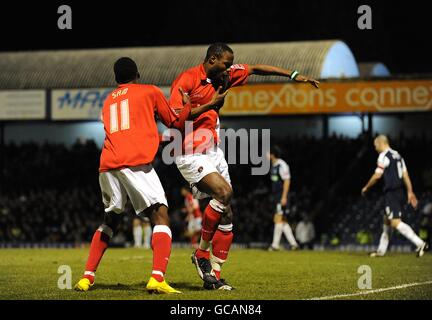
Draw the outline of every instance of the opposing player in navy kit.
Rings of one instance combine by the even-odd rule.
[[[406,202],[416,209],[418,201],[414,193],[410,178],[404,161],[400,154],[391,148],[387,137],[383,135],[379,135],[374,141],[375,149],[379,154],[376,171],[362,190],[363,196],[382,176],[384,179],[384,187],[385,213],[383,231],[377,251],[370,254],[371,257],[379,257],[385,255],[389,242],[392,228],[396,229],[416,246],[417,257],[422,257],[429,246],[423,240],[418,237],[411,227],[401,220]],[[405,195],[404,186],[405,185],[407,193]]]
[[[281,152],[280,148],[276,146],[272,146],[270,151],[271,171],[272,195],[273,201],[275,205],[273,241],[268,250],[273,251],[279,250],[282,233],[285,235],[292,249],[296,249],[299,247],[295,239],[291,228],[287,220],[289,212],[288,201],[288,194],[290,186],[291,178],[290,170],[288,164],[280,158]]]

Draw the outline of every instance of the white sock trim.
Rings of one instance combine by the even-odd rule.
[[[154,274],[159,275],[163,277],[164,275],[161,271],[153,270],[152,269],[152,274]]]
[[[95,273],[91,271],[86,271],[85,270],[84,275],[90,275],[94,277],[95,277]]]
[[[223,260],[213,255],[212,255],[210,259],[212,263],[213,262],[214,262],[221,265],[222,264],[227,260]]]
[[[209,204],[214,210],[219,212],[222,213],[226,210],[226,206],[222,204],[222,203],[215,199],[212,199],[209,203]]]
[[[213,255],[210,259],[210,260],[212,267],[213,270],[216,271],[220,272],[223,264],[225,261],[226,260],[222,260],[214,256]]]
[[[218,228],[220,231],[227,232],[231,232],[233,228],[233,224],[231,223],[232,224],[223,225],[219,225]]]
[[[155,233],[162,232],[168,234],[170,238],[172,238],[172,234],[170,228],[168,226],[164,225],[155,225],[153,229],[153,234]]]

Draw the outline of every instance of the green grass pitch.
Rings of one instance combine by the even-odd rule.
[[[0,249],[0,299],[177,299],[195,300],[200,299],[236,299],[257,299],[262,300],[307,299],[357,293],[365,290],[359,290],[357,283],[361,275],[357,272],[360,265],[369,265],[372,271],[372,289],[377,291],[362,295],[337,297],[341,299],[432,299],[432,256],[428,253],[421,259],[417,258],[414,253],[391,253],[383,258],[370,258],[364,253],[293,251],[271,252],[260,250],[233,249],[221,275],[237,288],[231,292],[205,291],[190,260],[191,249],[173,249],[167,273],[167,281],[174,287],[182,291],[182,295],[150,295],[144,290],[151,268],[152,254],[150,250],[138,249],[108,249],[97,272],[96,283],[89,292],[84,293],[71,290],[60,290],[57,285],[59,276],[58,269],[60,265],[70,265],[72,272],[72,287],[81,276],[88,253],[88,247],[83,249]],[[397,287],[408,283],[409,287]],[[377,290],[386,288],[392,289],[381,291]]]

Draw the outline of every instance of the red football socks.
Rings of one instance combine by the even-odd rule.
[[[165,225],[156,225],[153,229],[152,241],[153,257],[153,264],[152,275],[156,280],[160,282],[164,280],[164,277],[167,267],[171,251],[171,242],[172,240],[171,235],[171,231],[169,227]]]
[[[219,228],[215,233],[212,242],[212,252],[213,256],[219,260],[219,266],[221,267],[222,265],[227,259],[231,244],[233,240],[233,235],[232,231],[221,231]],[[215,274],[217,279],[220,279],[220,268],[217,270],[213,270]]]
[[[212,239],[214,235],[220,220],[220,213],[212,208],[210,203],[206,208],[203,215],[202,224],[201,239],[208,243],[213,240]],[[209,259],[210,255],[209,248],[204,249],[199,247],[196,252],[196,256],[198,259],[202,258]]]
[[[214,256],[221,260],[225,261],[227,258],[233,238],[233,234],[232,231],[222,231],[218,229],[215,233],[212,243],[212,252]]]
[[[219,271],[213,270],[214,273],[217,280],[220,280],[220,275],[221,271]]]
[[[108,246],[110,238],[107,234],[98,230],[94,234],[91,244],[90,250],[85,270],[86,270],[84,277],[89,279],[92,283],[94,280],[94,272],[96,272],[97,268],[104,253]]]
[[[196,251],[196,256],[198,259],[203,258],[204,258],[208,260],[210,259],[210,252],[209,250],[205,250],[198,248]]]
[[[220,219],[220,213],[212,208],[209,203],[204,212],[204,215],[202,221],[202,231],[201,236],[203,240],[210,242],[212,239],[219,223]]]

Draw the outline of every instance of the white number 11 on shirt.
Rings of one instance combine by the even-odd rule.
[[[128,99],[127,99],[120,101],[120,124],[121,122],[120,130],[126,130],[130,128],[129,111],[129,104]],[[118,118],[117,103],[115,103],[110,105],[110,133],[114,133],[118,131],[119,129],[118,122]]]

